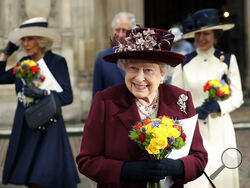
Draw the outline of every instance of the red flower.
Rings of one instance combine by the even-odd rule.
[[[186,139],[186,134],[184,133],[183,132],[180,136],[183,140],[185,143]]]
[[[219,89],[217,90],[216,91],[216,95],[220,96],[224,96],[224,93]]]
[[[170,146],[169,141],[168,139],[168,143],[166,147],[167,148]]]
[[[139,136],[139,138],[142,144],[144,142],[145,138],[145,134],[141,133]]]
[[[44,81],[45,80],[45,76],[43,75],[41,75],[39,79],[41,80],[39,81]]]
[[[148,124],[152,121],[149,119],[144,119],[143,124],[146,125],[144,124]]]
[[[13,73],[15,76],[17,69],[17,67],[14,67],[13,69]]]
[[[210,90],[211,87],[208,82],[203,86],[204,91],[205,91],[208,90],[206,91]]]
[[[34,66],[30,68],[33,74],[37,74],[35,73],[39,72],[39,67],[34,67]]]
[[[180,132],[184,131],[183,130],[182,126],[177,125],[173,125],[173,128],[175,128]]]
[[[141,125],[143,124],[139,123],[136,125],[136,129],[139,129],[143,126]]]

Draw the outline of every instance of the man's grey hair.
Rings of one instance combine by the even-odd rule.
[[[160,63],[162,62],[158,63],[161,70],[163,74],[163,81],[169,80],[167,79],[170,77],[172,77],[174,71],[174,67],[171,66],[165,63]],[[124,70],[125,70],[125,67],[128,62],[128,59],[118,59],[117,64],[118,67]]]
[[[114,17],[112,21],[112,25],[111,25],[114,30],[116,20],[120,18],[128,18],[126,19],[130,20],[131,26],[131,28],[134,28],[136,25],[136,19],[134,15],[135,14],[133,14],[129,12],[121,12],[117,13]]]

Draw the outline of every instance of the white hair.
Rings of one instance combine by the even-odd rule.
[[[163,81],[165,81],[170,77],[172,77],[174,71],[174,67],[171,66],[165,63],[160,62],[159,64],[158,62],[161,71],[163,74]],[[128,59],[118,59],[117,64],[117,66],[125,71],[125,67],[128,62]]]
[[[128,18],[126,19],[130,20],[131,26],[131,28],[134,28],[136,25],[136,19],[134,15],[135,14],[133,14],[129,12],[121,12],[117,13],[114,17],[112,21],[112,24],[111,25],[114,30],[116,20],[120,18]]]

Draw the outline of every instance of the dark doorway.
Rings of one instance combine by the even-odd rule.
[[[193,13],[198,10],[206,8],[216,8],[219,12],[220,17],[220,21],[224,23],[235,23],[235,28],[231,30],[225,32],[218,42],[217,48],[228,53],[235,54],[237,59],[241,75],[242,82],[244,82],[245,78],[246,59],[245,48],[245,31],[244,4],[244,0],[236,0],[238,1],[230,0],[153,0],[144,0],[145,10],[145,23],[144,21],[146,27],[152,27],[164,29],[169,29],[175,24],[180,23],[188,14]],[[226,10],[230,12],[230,16],[226,20],[223,16],[223,12]]]

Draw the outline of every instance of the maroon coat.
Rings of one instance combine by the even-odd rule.
[[[138,182],[126,182],[120,180],[121,167],[125,161],[135,161],[148,159],[149,157],[147,153],[138,147],[138,145],[128,137],[130,131],[132,127],[137,122],[141,120],[135,102],[135,98],[128,90],[125,84],[121,84],[96,93],[87,119],[84,128],[80,153],[76,159],[78,166],[80,172],[98,183],[98,187],[102,188],[107,187],[124,188],[128,188],[146,187],[146,185]],[[190,93],[174,86],[166,84],[162,84],[159,88],[159,103],[158,116],[163,115],[168,115],[169,117],[181,119],[191,117],[196,114]],[[175,185],[181,185],[187,182],[195,179],[201,175],[207,163],[207,153],[203,146],[203,142],[199,130],[197,123],[189,155],[187,157],[181,158],[184,164],[185,174],[184,179],[175,180]],[[177,103],[178,99],[181,94],[185,94],[189,98],[186,103],[186,109],[187,115],[180,111],[180,107]]]

